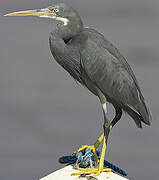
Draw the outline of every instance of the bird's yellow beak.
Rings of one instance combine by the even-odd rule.
[[[38,17],[51,15],[56,15],[56,12],[52,12],[46,11],[45,12],[38,10],[26,10],[28,11],[23,11],[15,12],[4,15],[5,16],[40,16]]]

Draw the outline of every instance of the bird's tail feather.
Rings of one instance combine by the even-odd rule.
[[[142,126],[141,122],[142,122],[148,125],[151,125],[152,118],[149,110],[146,106],[145,101],[144,103],[144,99],[142,99],[142,101],[136,106],[138,107],[132,108],[129,106],[125,106],[124,109],[133,119],[138,127],[141,128],[142,128]]]
[[[141,116],[128,106],[125,106],[124,109],[124,111],[128,113],[132,118],[135,122],[138,128],[142,128],[142,123],[141,125],[142,117]]]
[[[143,122],[148,125],[151,125],[152,119],[151,113],[150,112],[145,103],[144,99],[142,99],[142,100],[138,106],[138,109],[137,107],[139,114],[140,112],[140,114],[142,118],[142,122]]]
[[[139,96],[140,102],[138,104],[135,109],[138,111],[142,118],[142,122],[143,122],[148,125],[151,125],[152,119],[151,113],[150,112],[147,106],[146,105],[145,100],[139,88]]]

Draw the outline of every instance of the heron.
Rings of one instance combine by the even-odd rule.
[[[50,32],[49,37],[49,43],[51,52],[55,60],[78,82],[92,93],[99,98],[103,112],[104,118],[103,132],[102,134],[93,145],[84,145],[76,151],[74,153],[81,151],[88,147],[91,148],[98,166],[90,168],[77,168],[78,172],[73,175],[94,174],[92,175],[97,176],[102,172],[107,172],[111,169],[104,169],[103,164],[105,156],[109,134],[111,130],[121,118],[123,110],[134,120],[138,128],[142,128],[142,124],[151,125],[152,116],[146,104],[137,80],[130,66],[124,57],[115,46],[104,37],[104,35],[92,28],[84,27],[81,17],[75,9],[65,3],[54,3],[50,6],[42,9],[28,10],[10,13],[4,16],[37,16],[43,18],[49,18],[57,21],[57,24],[53,31]],[[111,122],[108,118],[107,109],[107,102],[111,103],[115,110],[115,115]],[[96,150],[100,145],[102,144],[101,154],[99,158],[97,157]]]

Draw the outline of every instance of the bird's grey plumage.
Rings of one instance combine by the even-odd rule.
[[[55,59],[65,70],[69,72],[72,77],[83,85],[87,87],[91,92],[98,96],[101,92],[105,96],[108,102],[112,103],[115,107],[128,113],[134,120],[138,127],[142,128],[141,121],[150,126],[151,120],[151,116],[149,111],[145,103],[145,101],[140,89],[138,83],[132,70],[129,65],[125,59],[115,47],[101,34],[95,30],[88,28],[84,28],[80,17],[76,11],[72,8],[64,4],[57,4],[62,10],[60,16],[61,17],[67,18],[69,24],[65,25],[60,22],[54,31],[50,33],[49,43],[51,51]]]

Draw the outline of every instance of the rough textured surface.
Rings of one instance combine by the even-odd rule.
[[[107,172],[102,173],[96,178],[90,176],[84,177],[80,177],[80,178],[77,176],[71,176],[71,174],[76,172],[77,171],[73,169],[71,165],[69,166],[67,166],[61,169],[56,171],[49,175],[39,180],[64,180],[62,179],[69,180],[79,180],[77,179],[84,180],[129,180],[112,172],[105,173]]]

